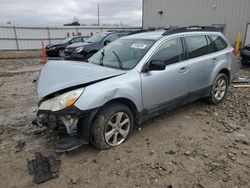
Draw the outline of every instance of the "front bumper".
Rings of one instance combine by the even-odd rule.
[[[45,126],[52,130],[65,130],[66,135],[75,136],[76,136],[82,139],[84,144],[88,144],[89,142],[89,135],[91,123],[98,110],[99,109],[93,109],[85,111],[83,111],[79,109],[73,105],[73,106],[70,107],[59,111],[54,112],[50,111],[40,110],[37,113],[37,122],[38,126]]]
[[[49,58],[50,57],[58,56],[57,51],[57,49],[52,49],[54,50],[48,49],[46,49],[46,54]]]
[[[71,54],[69,58],[70,60],[83,61],[87,58],[82,54],[80,53],[75,52],[71,53]]]
[[[69,56],[67,57],[71,56],[71,55],[74,51],[76,49],[71,49],[67,48],[64,50],[65,56]]]
[[[60,117],[63,116],[69,116],[75,118],[79,118],[85,113],[76,107],[75,106],[71,106],[71,107],[58,111],[55,112],[51,111],[43,110],[39,110],[37,113],[37,121],[39,126],[44,126],[51,127],[49,126],[56,124],[54,123],[58,123]]]

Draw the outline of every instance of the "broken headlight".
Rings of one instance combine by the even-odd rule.
[[[51,99],[49,99],[41,103],[40,107],[39,105],[39,110],[45,110],[58,111],[68,107],[74,104],[79,97],[80,97],[84,90],[84,88],[79,88],[81,89],[78,89],[71,91],[65,93]]]

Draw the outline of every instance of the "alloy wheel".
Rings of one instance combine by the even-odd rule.
[[[219,78],[221,79],[218,79],[213,89],[214,93],[214,96],[216,100],[221,101],[219,100],[223,99],[224,96],[226,92],[227,87],[227,83],[225,79],[223,78]]]
[[[128,115],[124,112],[118,112],[112,116],[107,123],[104,135],[106,143],[111,146],[116,146],[124,142],[128,135],[130,130],[130,120]]]
[[[62,57],[66,56],[65,55],[65,54],[64,50],[60,50],[59,52],[59,56]]]

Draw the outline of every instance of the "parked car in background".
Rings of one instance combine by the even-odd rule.
[[[186,104],[201,98],[206,98],[210,103],[215,104],[221,103],[226,95],[228,86],[239,70],[238,53],[229,43],[223,34],[212,27],[187,27],[136,34],[123,37],[111,43],[100,50],[89,59],[89,63],[84,63],[65,61],[50,61],[43,68],[38,79],[38,94],[40,99],[37,116],[40,127],[45,125],[53,129],[65,127],[67,134],[71,136],[64,139],[56,146],[56,151],[60,152],[72,150],[83,144],[91,143],[95,147],[99,149],[107,149],[120,145],[129,138],[135,126],[154,116],[161,114],[178,106]],[[99,34],[97,38],[103,38]]]
[[[242,49],[240,50],[240,54],[242,58],[241,63],[242,61],[242,64],[246,66],[246,65],[250,65],[250,44],[248,45],[247,45]]]
[[[52,44],[48,44],[46,47],[46,55],[49,57],[64,57],[65,54],[64,53],[65,47],[71,44],[82,42],[84,42],[90,37],[84,36],[74,36],[76,37],[71,37],[67,38],[61,42],[59,43]]]
[[[70,45],[65,48],[65,59],[70,60],[86,60],[88,59],[94,54],[102,48],[111,42],[121,37],[128,35],[131,32],[121,31],[114,31],[110,32],[105,32],[97,34],[93,36],[87,40],[83,43],[79,43]]]

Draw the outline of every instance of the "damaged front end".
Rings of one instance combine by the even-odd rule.
[[[48,61],[44,66],[37,79],[37,91],[40,101],[38,105],[37,122],[38,126],[46,126],[50,129],[55,130],[64,130],[67,136],[62,139],[59,143],[56,151],[60,152],[69,151],[83,144],[89,144],[89,131],[91,122],[98,109],[97,105],[92,108],[86,108],[80,109],[74,105],[83,95],[88,86],[125,73],[125,71],[121,70],[113,69],[89,63],[65,61]]]
[[[90,121],[87,121],[91,115],[96,110],[83,111],[74,106],[74,104],[84,91],[84,88],[78,88],[61,94],[57,93],[49,97],[49,99],[44,99],[40,102],[37,115],[37,125],[41,127],[41,126],[45,126],[49,129],[65,133],[58,143],[55,147],[56,152],[61,152],[70,151],[77,148],[83,144],[89,144],[89,134],[88,136],[89,131]]]

